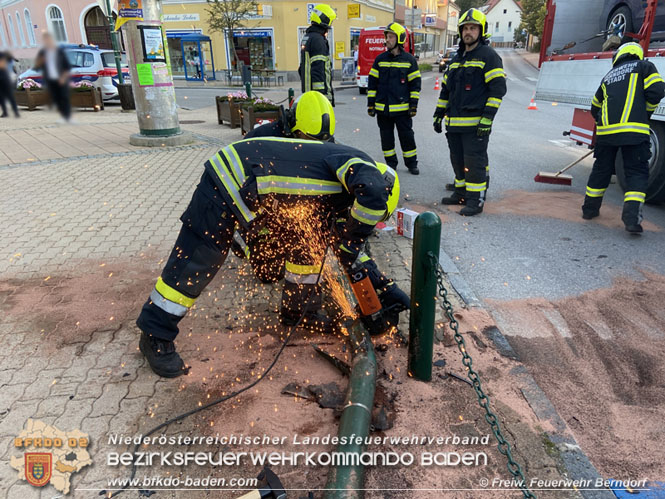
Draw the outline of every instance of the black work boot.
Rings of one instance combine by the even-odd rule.
[[[594,218],[599,216],[599,211],[602,204],[603,197],[591,197],[587,195],[584,200],[584,203],[582,207],[582,218],[586,220],[590,220]]]
[[[473,216],[482,213],[483,209],[483,204],[478,200],[472,199],[468,199],[465,206],[460,210],[459,214],[463,216]]]
[[[139,347],[153,371],[160,376],[167,378],[174,378],[186,374],[187,369],[182,359],[176,351],[173,341],[165,340],[155,337],[142,331],[139,343]]]
[[[420,172],[418,168],[417,164],[413,165],[407,165],[407,168],[410,174],[411,173],[413,175],[419,175]]]
[[[440,204],[447,205],[462,205],[466,204],[466,200],[465,195],[457,191],[450,196],[443,197]]]
[[[456,190],[455,185],[454,183],[446,183],[445,186],[445,190],[450,192],[454,192]]]
[[[632,234],[639,234],[643,232],[643,229],[641,223],[643,219],[642,212],[643,203],[636,201],[626,201],[624,204],[622,214],[622,221],[624,222],[626,230]]]

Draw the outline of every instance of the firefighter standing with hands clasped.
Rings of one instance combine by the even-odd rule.
[[[398,162],[395,147],[394,129],[396,126],[402,150],[405,165],[411,174],[419,175],[416,144],[413,129],[413,119],[416,115],[421,89],[421,76],[415,56],[403,50],[407,35],[405,27],[393,22],[384,30],[386,51],[377,56],[369,73],[368,82],[368,114],[372,117],[376,116],[380,132],[381,144],[386,163],[396,170]]]
[[[334,93],[332,83],[332,62],[330,56],[330,50],[327,33],[337,15],[333,8],[326,4],[317,4],[311,14],[311,25],[307,30],[301,41],[301,52],[300,65],[298,70],[301,81],[301,89],[303,93],[313,90],[320,92],[335,106]]]
[[[444,77],[441,91],[434,116],[434,131],[441,133],[445,123],[451,161],[455,174],[454,192],[451,196],[442,198],[442,204],[450,205],[465,204],[459,214],[470,217],[482,213],[487,191],[489,163],[487,152],[492,124],[506,91],[506,77],[500,56],[488,45],[487,24],[485,15],[479,10],[471,8],[461,16],[458,27],[460,38],[459,50],[452,60]]]
[[[624,196],[622,219],[628,232],[638,234],[642,232],[642,208],[645,201],[649,175],[650,141],[649,119],[665,94],[665,82],[651,62],[645,61],[642,46],[633,42],[622,45],[613,58],[613,68],[603,79],[592,101],[591,111],[596,121],[595,161],[587,185],[585,198],[582,210],[584,220],[598,217],[604,194],[614,172],[616,157],[620,148],[622,153],[627,189]]]

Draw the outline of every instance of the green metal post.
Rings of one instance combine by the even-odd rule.
[[[364,497],[364,466],[357,462],[365,449],[364,440],[368,436],[376,384],[377,365],[372,343],[368,334],[358,320],[349,330],[349,339],[353,353],[353,360],[345,402],[339,424],[338,436],[348,442],[338,445],[335,453],[342,453],[348,457],[349,462],[355,459],[356,464],[340,465],[332,465],[329,472],[324,495],[324,499],[360,499]]]
[[[117,72],[118,72],[118,81],[120,85],[124,84],[124,77],[122,72],[121,61],[121,57],[119,44],[118,37],[118,33],[115,29],[112,13],[110,2],[110,0],[106,0],[106,4],[107,14],[109,24],[112,43]]]
[[[293,105],[294,99],[294,90],[293,88],[289,88],[288,93],[288,97],[289,107],[290,109]]]
[[[437,215],[431,212],[425,212],[416,217],[413,250],[411,292],[411,302],[408,355],[408,373],[416,379],[423,381],[430,381],[432,376],[432,361],[437,289],[437,281],[434,264],[428,254],[432,254],[438,259],[440,246],[441,226],[441,220]]]
[[[245,85],[247,95],[251,100],[251,82],[246,82]]]

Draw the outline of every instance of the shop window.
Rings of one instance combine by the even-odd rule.
[[[253,70],[268,69],[274,69],[274,57],[272,49],[272,31],[259,29],[257,30],[243,30],[234,32],[233,41],[235,50],[239,60],[246,65],[250,65]],[[235,64],[232,58],[231,63]]]

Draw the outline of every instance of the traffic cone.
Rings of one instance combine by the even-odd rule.
[[[538,110],[537,106],[535,102],[535,92],[531,99],[528,107],[526,108],[529,110]]]
[[[440,90],[439,76],[438,78],[437,76],[435,83],[434,90]]]

